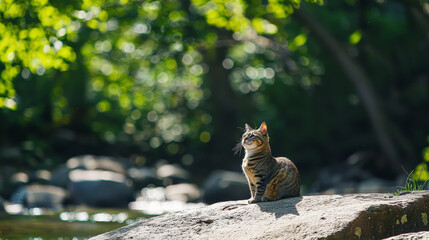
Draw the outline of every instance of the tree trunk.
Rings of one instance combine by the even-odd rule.
[[[401,165],[400,158],[395,147],[394,142],[388,130],[389,122],[382,110],[376,95],[370,83],[370,79],[361,68],[347,53],[340,43],[327,30],[322,24],[307,14],[304,10],[301,9],[294,12],[293,17],[305,27],[309,30],[312,35],[322,44],[336,61],[355,88],[362,101],[375,132],[376,136],[383,151],[389,160],[392,172],[397,173],[401,173]]]
[[[206,77],[206,83],[210,90],[211,94],[207,103],[208,109],[213,119],[212,124],[214,130],[210,144],[212,145],[211,149],[213,152],[207,155],[212,159],[208,160],[214,165],[218,165],[222,162],[222,167],[235,170],[239,164],[230,161],[226,161],[225,158],[232,158],[233,153],[232,149],[238,139],[234,139],[235,133],[240,132],[237,128],[239,123],[238,122],[240,109],[237,105],[237,99],[234,93],[228,78],[229,72],[222,66],[222,62],[226,57],[228,50],[228,46],[217,46],[214,48],[207,49],[203,52],[204,60],[209,66],[209,71]]]

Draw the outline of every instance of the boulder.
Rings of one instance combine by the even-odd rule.
[[[181,211],[143,220],[127,226],[91,238],[91,240],[137,239],[232,239],[237,240],[262,239],[381,239],[409,232],[429,230],[428,220],[429,208],[429,191],[420,191],[398,196],[391,194],[378,194],[315,195],[291,198],[277,201],[252,204],[248,204],[246,200],[222,202],[200,208]]]
[[[102,170],[114,172],[122,174],[126,174],[128,165],[131,164],[125,161],[111,157],[104,156],[84,155],[80,155],[71,158],[67,160],[66,164],[59,166],[52,174],[50,180],[50,184],[61,187],[66,188],[70,182],[69,175],[70,172],[76,169],[89,170]]]
[[[203,199],[204,202],[209,204],[222,201],[235,200],[250,198],[250,191],[248,185],[247,180],[243,173],[233,172],[231,171],[217,170],[212,172],[202,186],[204,194]]]
[[[63,189],[55,186],[43,185],[35,184],[33,185],[23,186],[14,193],[11,197],[11,202],[14,203],[21,204],[25,206],[30,208],[37,207],[45,208],[56,209],[62,208],[62,205],[65,200],[67,196],[67,192]]]
[[[133,200],[133,189],[131,180],[126,179],[125,175],[116,172],[97,170],[81,170],[77,169],[70,172],[69,175],[70,180],[69,189],[71,197],[74,203],[87,205],[95,207],[127,207],[129,202]]]
[[[44,184],[46,185],[50,183],[51,177],[51,172],[50,172],[47,170],[41,169],[43,170],[38,170],[31,173],[30,176],[30,181],[31,183]]]
[[[133,167],[128,169],[128,175],[132,180],[134,184],[134,189],[136,190],[140,190],[144,188],[149,186],[156,187],[162,186],[162,181],[156,176],[156,172],[154,169],[147,167]]]
[[[391,180],[385,180],[378,175],[385,171],[377,171],[371,167],[373,167],[373,160],[375,156],[369,152],[361,151],[352,155],[345,161],[339,164],[336,164],[322,168],[316,177],[316,179],[307,191],[307,193],[341,194],[346,193],[386,193],[395,191],[398,184],[406,181],[402,179],[398,182]]]
[[[69,159],[66,164],[69,169],[75,169],[98,170],[103,170],[121,173],[122,174],[126,174],[126,162],[120,160],[112,157],[105,156],[83,155],[81,156],[76,156]]]
[[[69,176],[69,172],[73,170],[69,168],[64,164],[60,166],[54,171],[53,172],[51,176],[50,183],[50,184],[64,188],[68,188],[67,187],[70,181]]]
[[[199,189],[195,184],[183,183],[182,184],[178,184],[167,186],[165,190],[166,199],[172,201],[191,202],[195,202],[200,199],[201,195],[201,193]]]
[[[5,201],[1,196],[0,198],[0,212],[4,212],[5,210]]]
[[[386,240],[425,240],[429,239],[429,231],[420,231],[422,232],[418,232],[406,233],[391,237],[383,239]]]
[[[10,175],[8,174],[7,173],[6,178],[4,178],[5,182],[4,183],[4,189],[2,189],[2,196],[8,199],[12,196],[12,194],[22,187],[29,184],[29,175],[25,172],[16,172]]]
[[[158,178],[162,179],[164,186],[167,186],[173,184],[186,183],[190,182],[190,176],[189,172],[182,168],[180,165],[176,164],[165,164],[157,168],[156,173],[158,177]]]

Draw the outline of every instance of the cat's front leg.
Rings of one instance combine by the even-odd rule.
[[[253,199],[255,195],[256,189],[255,191],[256,188],[254,184],[249,182],[249,186],[251,195],[251,199]]]
[[[249,204],[253,203],[262,202],[262,200],[260,196],[255,196],[254,198],[250,198],[248,201]]]
[[[264,186],[261,184],[260,184],[256,186],[256,193],[253,198],[249,199],[248,203],[254,203],[261,202],[262,200],[262,198],[266,188],[266,186]]]

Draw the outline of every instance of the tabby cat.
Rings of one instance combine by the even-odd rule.
[[[285,198],[299,196],[300,194],[300,175],[295,165],[288,159],[284,157],[278,157],[274,158],[272,155],[269,143],[269,138],[267,130],[267,125],[264,121],[258,129],[252,129],[247,123],[245,126],[246,131],[242,136],[241,144],[245,149],[245,156],[242,163],[242,168],[248,181],[251,194],[251,198],[247,201],[251,203],[279,200]]]

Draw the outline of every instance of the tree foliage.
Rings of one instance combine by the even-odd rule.
[[[3,150],[17,147],[19,152],[27,154],[25,163],[37,168],[41,162],[48,166],[57,163],[46,159],[61,159],[78,151],[71,146],[120,146],[126,153],[107,147],[81,150],[97,153],[126,155],[152,163],[159,158],[190,164],[196,169],[235,168],[240,164],[231,160],[231,149],[240,134],[236,127],[266,121],[273,141],[273,151],[290,155],[303,168],[317,167],[341,161],[358,150],[373,151],[378,171],[387,164],[365,112],[364,95],[359,94],[359,87],[348,82],[350,76],[341,72],[333,51],[316,38],[314,33],[294,12],[301,7],[319,23],[321,30],[329,32],[345,55],[368,78],[384,116],[383,125],[399,156],[415,164],[419,161],[416,152],[423,148],[425,138],[429,130],[425,122],[428,86],[427,57],[429,30],[427,4],[419,1],[332,1],[268,0],[236,0],[232,1],[216,0],[160,1],[114,0],[53,1],[43,0],[18,1],[0,1],[0,116],[5,122],[1,128]]]

